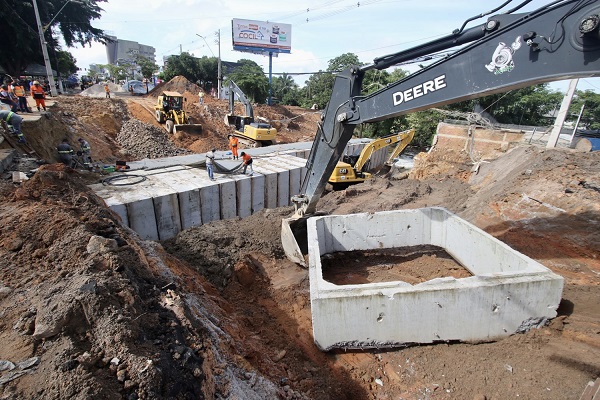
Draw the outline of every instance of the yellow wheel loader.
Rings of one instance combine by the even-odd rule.
[[[339,161],[330,177],[328,182],[333,186],[334,190],[343,189],[353,184],[361,183],[373,176],[367,171],[371,157],[377,150],[397,143],[396,147],[386,161],[386,166],[391,166],[394,160],[408,145],[412,140],[414,136],[414,129],[410,129],[399,133],[376,139],[364,147],[359,155],[344,155],[341,162]]]
[[[182,94],[172,91],[164,91],[157,99],[157,103],[154,107],[156,120],[160,123],[165,125],[166,130],[170,134],[179,132],[183,132],[191,134],[198,134],[202,133],[202,126],[199,124],[192,124],[186,113],[183,109],[184,99]]]

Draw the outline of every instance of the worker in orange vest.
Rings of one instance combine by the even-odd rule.
[[[243,174],[246,174],[246,171],[249,166],[250,171],[249,176],[253,176],[253,169],[252,165],[253,161],[251,156],[244,152],[241,152],[241,154],[243,162]]]
[[[31,94],[36,103],[37,110],[40,111],[40,106],[46,111],[45,99],[46,97],[45,92],[43,88],[40,84],[39,81],[35,80],[31,88]]]
[[[104,86],[105,94],[105,98],[110,98],[110,89],[108,83],[105,83]]]
[[[229,142],[229,146],[232,152],[232,159],[239,159],[238,152],[238,138],[230,134],[229,136],[228,134]]]

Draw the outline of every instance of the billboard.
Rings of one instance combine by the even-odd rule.
[[[291,24],[287,24],[272,22],[267,22],[239,19],[232,19],[232,30],[233,46],[234,50],[242,51],[274,53],[291,53]]]

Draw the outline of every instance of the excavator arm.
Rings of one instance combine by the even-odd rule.
[[[397,53],[375,59],[371,65],[351,67],[336,76],[331,98],[323,114],[307,163],[307,172],[299,195],[292,197],[298,217],[316,212],[316,205],[335,166],[358,124],[380,121],[412,112],[551,81],[600,75],[600,2],[596,0],[558,0],[532,12],[515,14],[509,12],[490,17],[485,23],[466,30],[461,29],[441,39]],[[361,90],[364,73],[370,69],[384,69],[399,63],[455,47],[460,45],[466,45],[453,54],[411,75],[369,95],[362,95]]]
[[[249,117],[254,119],[253,109],[251,103],[242,90],[233,81],[229,81],[229,112],[232,116],[235,111],[234,104],[236,95],[244,106],[245,108],[245,117]]]
[[[379,138],[374,140],[363,148],[354,166],[355,170],[362,171],[365,165],[376,151],[388,146],[398,143],[398,145],[394,150],[393,155],[390,159],[397,156],[410,142],[414,136],[414,128],[409,130]]]

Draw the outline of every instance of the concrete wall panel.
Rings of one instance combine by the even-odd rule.
[[[229,219],[237,217],[237,209],[236,186],[235,181],[231,180],[228,180],[219,182],[220,194],[221,219]]]
[[[187,229],[196,226],[202,225],[202,213],[200,203],[200,189],[193,189],[178,193],[181,222],[181,229]]]
[[[127,204],[127,209],[128,219],[131,225],[130,226],[133,230],[139,234],[142,239],[147,240],[159,240],[158,230],[153,202],[151,198],[141,200],[133,201]]]
[[[157,225],[159,240],[166,240],[175,237],[181,230],[181,219],[179,209],[179,201],[176,193],[164,196],[160,196],[153,198],[153,202],[155,210],[155,214]]]
[[[252,213],[252,181],[251,183],[252,178],[247,178],[243,177],[235,180],[236,188],[236,195],[237,215],[242,218],[250,216]]]
[[[220,220],[220,209],[219,186],[215,184],[211,185],[200,188],[200,196],[201,216],[203,223],[207,223],[213,221]]]
[[[251,202],[252,205],[251,208],[252,215],[253,214],[265,208],[265,184],[266,180],[264,175],[254,175],[250,180],[252,185],[251,194],[252,197]]]

